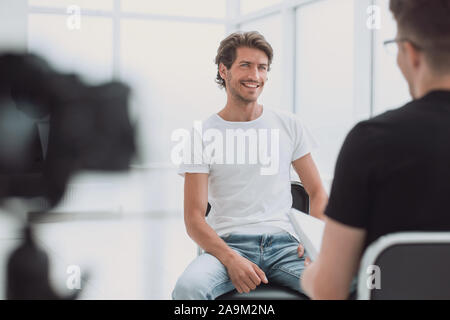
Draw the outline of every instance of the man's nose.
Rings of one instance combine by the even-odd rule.
[[[252,68],[250,68],[248,75],[249,79],[255,81],[255,82],[259,80],[259,76],[260,77],[258,68],[256,66]]]

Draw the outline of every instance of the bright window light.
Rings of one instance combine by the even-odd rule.
[[[241,15],[243,15],[251,13],[267,7],[281,3],[281,1],[279,0],[240,0],[241,10]]]
[[[66,16],[45,14],[30,14],[28,22],[28,47],[30,52],[40,54],[59,70],[66,72],[75,72],[83,76],[85,80],[96,82],[103,81],[109,81],[112,77],[112,20],[108,18],[96,17],[81,17],[79,28],[72,29],[67,25],[68,17]]]
[[[187,16],[197,17],[218,18],[225,18],[226,14],[226,0],[188,0],[190,1],[182,0],[152,0],[148,1],[138,0],[123,0],[121,4],[122,10],[128,12],[146,13],[162,15]]]
[[[354,5],[352,0],[328,0],[315,2],[301,7],[297,10],[296,107],[296,112],[311,130],[320,147],[313,155],[323,178],[326,182],[333,176],[335,162],[344,138],[354,123],[353,118],[354,24]]]
[[[72,5],[78,6],[82,9],[99,10],[104,10],[111,11],[113,8],[113,0],[94,0],[96,1],[88,0],[56,0],[58,1],[52,0],[28,0],[29,6],[41,6],[57,8],[66,8]]]
[[[143,140],[141,146],[146,162],[171,163],[171,151],[172,147],[171,136],[173,130],[180,128],[191,129],[194,120],[202,120],[224,108],[226,94],[224,90],[220,90],[214,80],[217,72],[214,60],[220,41],[224,38],[225,30],[224,25],[213,25],[197,23],[188,23],[168,21],[151,21],[124,19],[121,25],[120,63],[121,74],[124,80],[132,86],[135,96],[135,104],[142,121],[140,125]]]
[[[392,39],[396,37],[396,24],[388,7],[388,2],[384,0],[377,2],[381,9],[381,28],[375,32],[374,65],[374,116],[387,110],[399,107],[403,105],[411,99],[409,93],[407,83],[401,73],[396,61],[396,56],[388,53],[383,46],[383,41]]]

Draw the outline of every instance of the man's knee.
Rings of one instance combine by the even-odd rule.
[[[214,299],[216,295],[221,293],[223,287],[229,278],[225,268],[218,259],[208,253],[204,253],[193,261],[185,270],[178,280],[172,293],[172,298],[175,300],[210,300]]]
[[[172,300],[209,300],[213,299],[210,292],[205,284],[196,277],[191,277],[184,273],[178,280],[172,293]]]

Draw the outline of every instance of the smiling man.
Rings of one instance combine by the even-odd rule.
[[[238,292],[249,292],[262,283],[275,283],[302,292],[299,281],[304,266],[303,247],[299,244],[288,217],[292,202],[290,182],[290,169],[293,164],[310,197],[311,214],[320,218],[327,201],[327,196],[324,190],[317,170],[310,153],[316,143],[296,116],[259,105],[257,100],[265,86],[273,55],[272,47],[259,32],[232,33],[220,43],[216,58],[218,69],[216,82],[227,91],[227,105],[202,123],[202,131],[220,133],[214,136],[225,137],[225,142],[211,141],[213,136],[195,132],[193,136],[200,137],[200,150],[194,146],[192,150],[194,161],[188,161],[180,165],[179,173],[185,177],[185,196],[184,211],[186,228],[189,235],[205,252],[196,258],[186,269],[178,280],[172,295],[174,299],[213,299],[236,288]],[[206,152],[209,142],[216,144],[214,154]],[[205,220],[208,201],[211,205],[211,211]],[[234,139],[239,136],[246,138],[234,143]],[[270,164],[266,155],[270,149]],[[263,171],[268,165],[272,166],[271,170]],[[221,153],[226,157],[217,157],[217,153]],[[222,149],[217,151],[217,145],[222,145]],[[257,143],[252,143],[251,139],[258,139]]]

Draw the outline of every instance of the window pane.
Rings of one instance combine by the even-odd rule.
[[[278,4],[282,1],[280,0],[240,0],[241,10],[241,15],[243,15],[265,8],[274,5]]]
[[[282,90],[282,66],[281,62],[282,52],[282,29],[281,14],[271,16],[241,25],[241,31],[258,31],[263,35],[273,48],[274,54],[273,62],[271,66],[271,69],[268,74],[269,79],[266,83],[264,90],[259,99],[259,102],[269,107],[274,108],[289,109],[289,106],[281,106],[282,96],[281,98]]]
[[[383,0],[377,2],[381,9],[381,28],[375,32],[375,45],[374,56],[375,60],[374,69],[374,114],[378,114],[390,109],[399,107],[406,103],[410,98],[407,82],[402,75],[400,70],[397,65],[396,56],[388,53],[383,46],[383,41],[396,38],[396,25],[388,6],[388,1]]]
[[[353,107],[354,20],[354,9],[352,0],[330,0],[317,2],[298,8],[297,13],[297,21],[296,112],[311,130],[319,145],[319,149],[313,153],[314,158],[325,182],[329,183],[334,173],[334,165],[343,140],[354,122]]]
[[[80,29],[71,29],[67,27],[67,16],[40,14],[30,14],[28,22],[28,45],[31,52],[39,54],[46,58],[54,66],[64,72],[75,72],[82,75],[86,80],[95,81],[107,81],[112,79],[112,22],[110,18],[82,17],[80,24]]]
[[[131,12],[156,14],[182,16],[204,17],[217,18],[225,18],[226,14],[226,0],[188,0],[190,1],[182,0],[147,1],[139,0],[122,0],[121,7],[123,11]]]
[[[88,0],[28,0],[29,6],[42,6],[62,8],[66,8],[72,5],[78,5],[81,9],[102,10],[113,10],[113,0],[94,0],[96,1]]]
[[[171,135],[174,130],[180,128],[191,129],[194,120],[202,120],[224,107],[226,95],[224,90],[220,90],[214,80],[217,72],[214,60],[219,43],[223,39],[225,32],[224,26],[193,23],[188,23],[157,21],[148,21],[124,19],[121,24],[121,42],[120,46],[121,66],[121,74],[128,84],[130,83],[135,94],[135,103],[139,116],[142,141],[140,145],[146,162],[171,164],[171,149],[176,143],[171,143]]]

